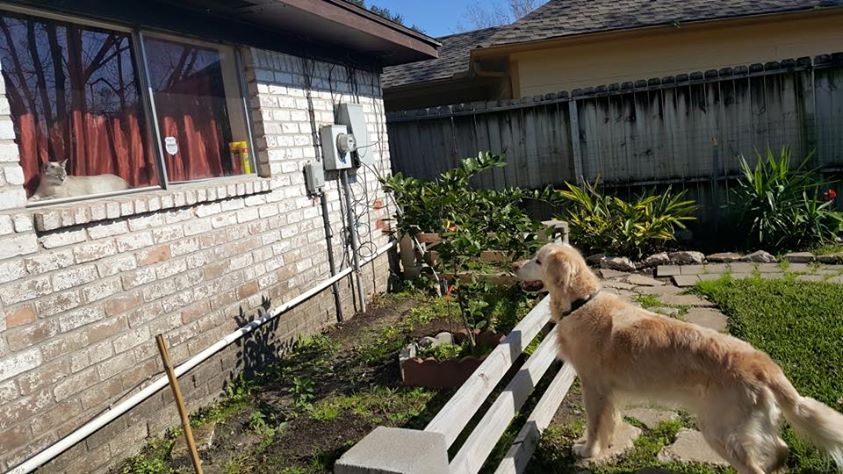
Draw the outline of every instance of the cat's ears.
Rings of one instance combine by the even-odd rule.
[[[64,159],[59,162],[59,164],[62,168],[66,170],[66,165],[68,161],[68,159]]]

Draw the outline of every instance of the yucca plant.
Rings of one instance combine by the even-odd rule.
[[[599,190],[599,179],[592,184],[587,182],[581,187],[566,182],[566,190],[561,191],[561,196],[569,202],[565,217],[569,224],[572,239],[585,250],[606,252],[640,258],[646,253],[663,249],[671,242],[675,241],[676,230],[686,228],[685,223],[695,219],[693,213],[698,209],[694,201],[685,199],[686,191],[675,193],[669,188],[663,193],[648,192],[628,202],[617,197],[603,194]]]
[[[812,153],[807,156],[797,165],[792,164],[790,148],[784,146],[776,154],[770,148],[763,154],[755,152],[756,163],[752,167],[743,155],[738,157],[741,174],[737,187],[733,191],[734,202],[738,211],[739,227],[747,232],[749,246],[762,245],[773,251],[791,250],[821,245],[833,241],[843,222],[843,215],[833,209],[833,201],[822,200],[822,192],[829,184],[822,180],[817,170],[808,168]]]

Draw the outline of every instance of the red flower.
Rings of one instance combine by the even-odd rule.
[[[837,192],[833,189],[828,189],[824,194],[825,199],[828,201],[834,201],[837,197]]]

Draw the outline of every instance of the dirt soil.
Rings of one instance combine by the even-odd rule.
[[[252,473],[295,474],[331,472],[334,460],[378,425],[423,427],[447,400],[450,394],[426,389],[411,389],[402,386],[396,354],[392,352],[375,362],[360,363],[361,346],[378,344],[378,336],[388,328],[397,327],[413,307],[424,303],[423,299],[388,297],[375,302],[367,312],[340,324],[325,334],[330,341],[329,355],[318,353],[286,357],[260,377],[249,392],[247,401],[218,419],[212,446],[200,452],[205,473]],[[173,459],[168,450],[166,455],[132,464],[130,460],[111,472],[117,473],[192,473],[192,466],[186,455]],[[357,396],[363,401],[359,404],[332,414],[332,419],[321,419],[312,414],[322,401]],[[449,329],[444,321],[432,321],[425,330]],[[369,392],[383,397],[383,402],[367,400]],[[393,410],[406,410],[397,415]]]

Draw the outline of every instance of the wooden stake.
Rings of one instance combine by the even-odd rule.
[[[155,337],[164,366],[177,406],[191,458],[196,474],[203,474],[203,470],[191,428],[188,412],[183,399],[178,381],[173,368],[166,342],[163,336],[159,334]]]

